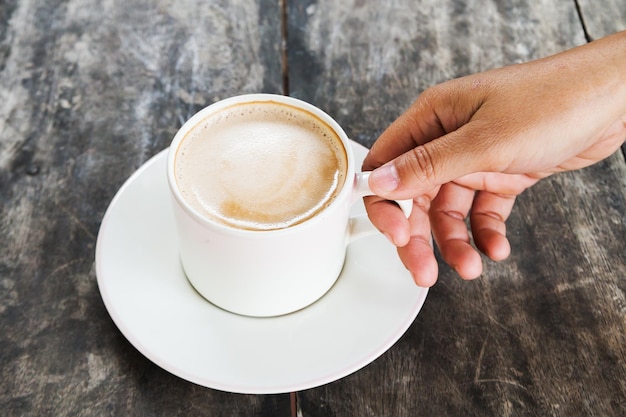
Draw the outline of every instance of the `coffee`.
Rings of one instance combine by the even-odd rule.
[[[224,108],[204,118],[185,136],[177,150],[175,164],[175,175],[177,186],[186,201],[198,212],[226,225],[248,230],[269,230],[285,228],[306,221],[328,206],[342,189],[348,170],[346,152],[340,138],[330,126],[313,114],[304,110],[275,102],[248,102]]]

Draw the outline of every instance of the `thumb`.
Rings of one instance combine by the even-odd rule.
[[[470,135],[464,134],[467,129],[462,128],[432,141],[416,147],[374,170],[369,177],[369,186],[375,194],[387,199],[408,199],[423,194],[443,184],[470,173],[489,170],[484,166],[486,147],[479,145],[479,140],[469,142]]]

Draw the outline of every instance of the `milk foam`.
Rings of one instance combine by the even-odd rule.
[[[175,165],[177,185],[186,201],[199,212],[228,225],[244,229],[267,230],[284,228],[307,220],[328,205],[339,192],[344,184],[347,170],[347,157],[340,139],[330,127],[310,113],[278,103],[249,103],[232,106],[208,117],[197,125],[184,139],[178,149]]]

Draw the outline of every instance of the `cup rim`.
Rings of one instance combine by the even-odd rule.
[[[238,95],[217,101],[199,110],[180,127],[173,138],[168,150],[167,161],[167,176],[169,188],[178,206],[182,209],[196,221],[203,225],[211,226],[229,233],[235,233],[253,236],[290,233],[306,227],[310,227],[333,211],[347,196],[352,190],[356,172],[354,165],[354,156],[347,135],[343,129],[331,116],[321,109],[309,103],[295,97],[266,93],[251,93]],[[204,215],[190,205],[184,198],[178,187],[174,172],[177,150],[187,134],[203,120],[211,114],[236,104],[254,102],[275,102],[283,105],[287,105],[311,113],[329,126],[339,137],[346,153],[347,161],[347,173],[341,190],[330,204],[311,217],[297,224],[280,229],[262,230],[244,229],[222,223]]]

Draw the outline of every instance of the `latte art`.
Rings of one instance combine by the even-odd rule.
[[[314,216],[330,204],[343,187],[347,173],[347,156],[341,140],[331,127],[311,113],[286,105],[273,102],[254,102],[234,105],[209,116],[192,129],[182,141],[177,151],[175,165],[175,174],[177,185],[185,200],[198,212],[226,225],[249,230],[269,230],[285,228],[302,222]]]

